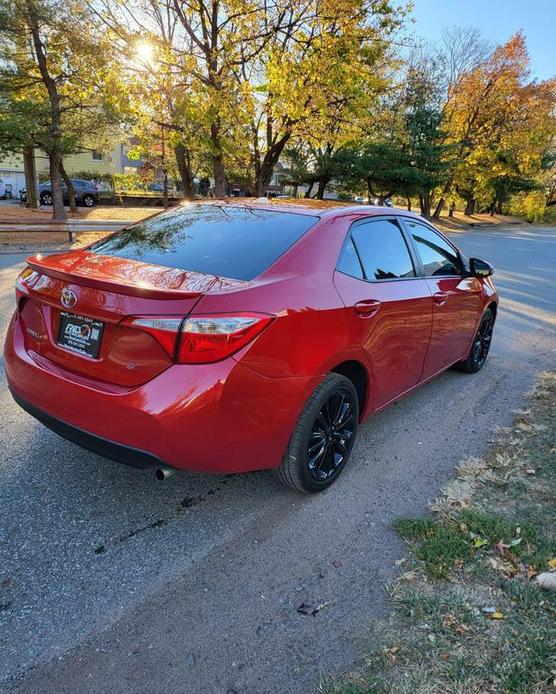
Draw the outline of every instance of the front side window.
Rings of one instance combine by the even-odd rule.
[[[103,157],[102,152],[94,150],[92,152],[92,159],[95,160],[102,161]]]
[[[318,216],[222,204],[189,204],[148,219],[93,245],[89,250],[101,254],[241,280],[251,280],[270,267],[277,259],[318,221]]]
[[[426,276],[449,276],[458,275],[462,273],[461,263],[458,255],[454,248],[435,232],[427,226],[414,222],[406,222],[417,247],[417,250],[424,266],[424,271]]]
[[[394,220],[380,219],[357,225],[353,227],[351,236],[357,250],[362,263],[366,280],[373,280],[397,279],[415,277],[415,272],[409,251],[399,226]]]

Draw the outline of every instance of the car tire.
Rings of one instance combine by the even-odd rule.
[[[318,493],[329,487],[338,478],[349,459],[357,433],[359,418],[359,404],[357,392],[352,382],[343,375],[330,372],[316,388],[305,404],[276,474],[282,483],[302,493]]]
[[[469,354],[466,359],[455,364],[453,368],[466,373],[476,373],[481,370],[486,362],[490,348],[495,320],[494,312],[490,309],[487,309],[482,317],[470,348]]]
[[[95,200],[94,196],[89,194],[85,194],[83,197],[83,202],[84,206],[91,208],[95,205]]]
[[[51,206],[53,203],[53,198],[51,193],[47,191],[40,194],[40,201],[42,205]]]

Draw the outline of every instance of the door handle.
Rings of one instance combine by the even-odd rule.
[[[449,293],[445,292],[435,292],[437,293],[433,294],[433,299],[436,305],[441,306],[446,303],[447,298]]]
[[[381,301],[368,299],[369,300],[362,300],[356,303],[354,307],[356,312],[360,315],[361,318],[368,318],[374,316],[379,310],[381,305]]]

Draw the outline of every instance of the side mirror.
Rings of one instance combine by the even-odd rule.
[[[471,258],[469,262],[470,266],[470,275],[476,277],[481,278],[485,278],[490,276],[494,274],[494,269],[492,265],[485,261],[477,258]]]

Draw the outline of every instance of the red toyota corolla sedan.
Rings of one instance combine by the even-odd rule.
[[[16,284],[17,308],[9,327],[5,348],[5,365],[10,388],[17,403],[56,433],[102,456],[139,467],[153,466],[160,478],[174,469],[226,473],[275,468],[283,482],[303,492],[319,492],[335,481],[348,461],[360,421],[453,365],[473,374],[483,367],[490,347],[498,300],[489,263],[476,259],[467,260],[450,241],[419,216],[397,210],[361,206],[325,208],[288,203],[191,203],[151,218],[84,249],[29,259]]]

